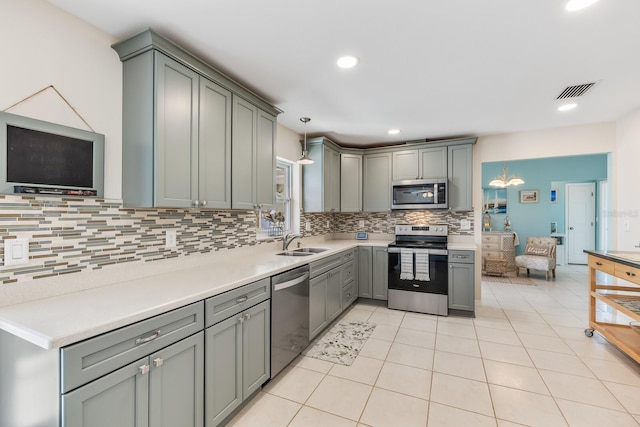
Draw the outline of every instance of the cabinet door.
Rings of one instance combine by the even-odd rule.
[[[433,178],[442,178],[447,177],[447,147],[441,147],[437,148],[423,149],[419,150],[420,162],[420,176],[422,179]]]
[[[158,53],[156,57],[155,70],[157,83],[156,90],[156,194],[155,205],[163,207],[191,207],[198,198],[198,105],[199,77],[196,73],[164,55]]]
[[[449,208],[453,210],[472,210],[472,144],[463,144],[465,145],[448,146],[448,200]]]
[[[340,199],[340,208],[341,212],[362,212],[362,155],[352,154],[341,154],[341,160]]]
[[[256,208],[255,196],[254,192],[256,175],[254,155],[255,157],[254,147],[257,136],[257,119],[258,109],[252,104],[239,97],[233,96],[232,135],[232,209],[239,209],[252,210]]]
[[[412,179],[417,179],[420,177],[419,170],[419,155],[418,150],[406,150],[402,151],[397,151],[392,153],[392,158],[393,164],[392,168],[393,174],[393,180]]]
[[[149,393],[149,419],[151,427],[171,427],[175,426],[194,427],[203,427],[204,420],[204,333],[200,332],[149,356],[151,367],[149,379],[150,388]]]
[[[373,247],[372,258],[372,290],[374,299],[387,300],[388,288],[388,255],[386,247]]]
[[[330,182],[329,180],[330,194],[330,207],[329,211],[334,212],[340,212],[340,207],[341,196],[340,189],[341,176],[340,159],[340,154],[336,151],[330,150],[329,172]]]
[[[270,300],[267,300],[243,312],[244,319],[242,328],[243,332],[243,399],[245,399],[262,386],[270,377]]]
[[[257,139],[255,147],[256,171],[256,203],[263,209],[269,209],[275,204],[275,152],[276,130],[277,126],[276,117],[263,111],[258,108],[257,119]]]
[[[148,373],[143,374],[140,368],[149,369],[149,357],[134,362],[107,375],[62,396],[62,427],[114,427],[143,427],[148,425],[149,403],[149,388]]]
[[[201,76],[200,82],[199,149],[199,199],[206,207],[215,208],[231,208],[231,123],[232,101],[231,92]]]
[[[324,273],[310,280],[309,305],[310,303],[310,323],[309,327],[310,331],[310,339],[312,339],[328,324],[326,316],[327,310],[326,306],[327,298],[326,294],[327,290],[328,277],[329,273]]]
[[[242,391],[242,327],[241,322],[242,312],[205,329],[205,394],[206,398],[205,409],[207,427],[216,426],[236,408],[241,404],[243,398]]]
[[[474,300],[475,296],[474,281],[474,264],[453,263],[449,263],[448,288],[448,305],[449,309],[453,309],[469,311],[474,311],[475,304]]]
[[[378,154],[367,155],[363,156],[364,166],[363,207],[365,212],[375,212],[390,211],[391,207],[391,153],[382,153]]]
[[[326,309],[327,311],[326,316],[327,322],[330,322],[340,314],[342,309],[342,287],[343,283],[342,274],[342,266],[328,273],[327,289],[326,294]]]
[[[373,298],[372,287],[372,247],[358,247],[358,296],[364,298]]]

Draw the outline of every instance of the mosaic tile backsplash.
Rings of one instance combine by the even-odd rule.
[[[273,242],[256,239],[256,213],[251,211],[179,209],[124,209],[121,202],[90,198],[0,195],[0,236],[2,240],[20,237],[29,238],[30,262],[24,265],[0,267],[0,284],[17,282],[77,272],[101,269],[106,266],[136,262],[144,262]],[[301,228],[305,236],[321,236],[333,233],[354,233],[359,230],[372,233],[393,233],[395,224],[442,223],[449,224],[450,234],[473,235],[473,212],[425,211],[394,211],[381,213],[301,213]],[[169,228],[177,231],[177,247],[165,248],[165,232]],[[460,230],[459,224],[463,218],[471,223],[471,230]],[[4,260],[4,243],[0,248],[0,261]],[[304,231],[307,221],[311,226],[311,231]],[[362,219],[366,222],[362,230],[358,225]]]
[[[254,211],[225,211],[178,209],[123,209],[122,203],[90,198],[44,197],[0,195],[0,236],[3,240],[8,238],[25,237],[29,238],[30,264],[0,268],[0,283],[9,283],[82,271],[100,269],[105,266],[114,264],[157,260],[258,244],[255,235],[256,220]],[[165,249],[164,235],[166,229],[175,229],[177,233],[177,247]],[[0,259],[4,261],[4,243],[0,252]]]
[[[317,235],[329,233],[354,233],[358,231],[365,231],[369,233],[379,233],[394,234],[396,224],[449,224],[449,235],[463,235],[474,236],[474,224],[473,211],[424,210],[419,211],[403,210],[374,213],[301,213],[301,229],[305,230],[305,222],[310,222],[312,227],[311,235]],[[467,220],[470,226],[468,230],[462,230],[460,225],[462,220]],[[364,227],[359,226],[359,221],[364,221]],[[305,232],[306,236],[310,232]]]

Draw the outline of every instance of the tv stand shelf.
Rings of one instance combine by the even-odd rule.
[[[586,251],[589,255],[588,259],[590,284],[589,328],[585,330],[585,334],[590,337],[596,331],[630,357],[640,364],[640,334],[627,324],[610,322],[599,320],[597,307],[599,303],[604,304],[634,321],[640,322],[640,263],[636,260],[640,259],[640,253],[601,251]],[[610,284],[597,281],[603,276],[612,279]]]

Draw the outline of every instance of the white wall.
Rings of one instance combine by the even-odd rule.
[[[12,113],[83,129],[90,130],[54,91],[50,89],[12,108],[10,106],[42,89],[52,85],[59,91],[95,131],[105,135],[105,198],[121,199],[122,95],[122,68],[117,53],[109,47],[116,40],[105,33],[41,0],[0,0],[0,6],[3,19],[0,28],[0,37],[2,41],[2,65],[0,69],[0,109]]]
[[[613,198],[613,208],[610,214],[616,233],[617,244],[613,249],[639,251],[640,239],[640,198],[638,188],[640,180],[640,108],[618,120],[617,125],[617,149],[613,177],[616,183],[617,190]],[[628,232],[626,226],[628,222]]]

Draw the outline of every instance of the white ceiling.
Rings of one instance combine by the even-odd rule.
[[[416,140],[534,130],[614,120],[640,106],[640,0],[601,0],[588,9],[573,13],[565,12],[565,0],[56,0],[49,1],[121,40],[151,27],[250,88],[284,111],[278,122],[302,134],[305,128],[298,118],[306,115],[312,119],[307,126],[309,135],[324,135],[344,145],[358,146]],[[563,113],[558,112],[556,97],[567,86],[595,81],[599,83],[578,99],[578,109]],[[359,67],[349,70],[339,69],[334,62],[344,53],[360,57]],[[401,128],[402,134],[393,137],[387,134],[390,128]]]

